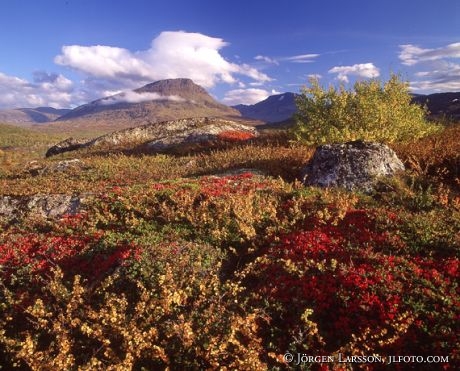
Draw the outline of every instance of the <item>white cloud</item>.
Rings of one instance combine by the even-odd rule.
[[[108,105],[120,103],[139,103],[147,101],[164,101],[185,102],[187,99],[174,95],[169,95],[165,96],[155,92],[138,93],[134,91],[127,91],[105,98],[101,99],[98,103],[104,105]]]
[[[190,78],[203,87],[210,88],[221,82],[232,84],[238,82],[238,75],[248,77],[258,82],[266,82],[271,81],[270,77],[247,64],[238,64],[229,62],[218,52],[229,44],[223,40],[198,33],[189,33],[181,31],[168,31],[162,33],[153,40],[149,49],[141,51],[134,52],[121,48],[101,45],[93,46],[67,45],[62,48],[62,53],[54,58],[56,63],[79,71],[89,76],[88,85],[96,83],[100,84],[117,82],[119,87],[123,89],[137,87],[143,84],[158,80],[169,78]]]
[[[32,82],[14,76],[10,76],[0,72],[0,107],[7,108],[50,106],[57,108],[65,108],[69,107],[72,101],[78,97],[73,90],[73,82],[62,75],[54,74],[49,74],[43,71],[36,71],[34,74],[34,81]]]
[[[129,51],[125,49],[116,47],[99,45],[93,46],[68,45],[62,47],[62,53],[54,58],[55,63],[73,68],[89,75],[101,78],[144,79],[148,77],[149,73],[149,66],[144,62],[136,57]]]
[[[378,68],[372,63],[366,63],[362,64],[357,64],[350,66],[338,66],[334,67],[327,72],[329,73],[333,73],[337,74],[337,79],[342,82],[347,83],[349,82],[348,76],[350,75],[359,77],[364,78],[375,78],[380,76],[380,72]]]
[[[403,64],[420,70],[413,73],[413,79],[411,79],[410,86],[412,90],[425,92],[429,93],[435,91],[456,91],[460,90],[460,64],[454,60],[460,60],[460,43],[454,43],[436,48],[424,48],[410,44],[400,45],[400,49],[399,58]]]
[[[322,78],[322,75],[320,74],[309,74],[307,76],[309,79],[313,79],[318,80]]]
[[[424,49],[414,45],[410,44],[401,45],[399,46],[401,50],[398,58],[402,61],[402,64],[410,66],[421,62],[438,60],[448,58],[460,58],[460,43],[453,43],[439,48],[429,49]]]
[[[434,63],[428,63],[431,68],[429,71],[420,71],[413,74],[416,78],[409,84],[412,90],[429,92],[436,91],[442,92],[445,91],[460,91],[460,64],[443,61],[437,61]]]
[[[310,63],[314,62],[314,59],[320,56],[318,55],[320,54],[303,54],[301,55],[297,55],[289,57],[282,58],[282,60],[291,62],[296,63]]]
[[[280,63],[275,59],[271,58],[267,56],[259,55],[253,58],[256,60],[265,62],[269,64],[273,64],[277,65]]]
[[[225,95],[223,101],[225,104],[230,105],[244,104],[248,105],[257,103],[265,99],[272,94],[276,93],[271,93],[263,89],[249,88],[247,89],[236,89],[228,91]]]
[[[280,60],[281,61],[285,62],[298,63],[313,63],[316,58],[320,56],[320,54],[300,54],[302,55],[297,55],[286,57],[274,58],[262,55],[257,55],[254,59],[265,63],[279,65]]]

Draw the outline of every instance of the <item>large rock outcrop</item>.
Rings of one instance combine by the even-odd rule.
[[[303,171],[302,177],[304,184],[322,187],[340,187],[349,190],[357,190],[365,192],[370,192],[373,190],[376,178],[383,176],[389,176],[394,174],[398,171],[404,170],[404,166],[393,150],[383,144],[372,142],[354,141],[341,144],[336,144],[324,145],[317,148],[315,153],[312,158]]]
[[[256,129],[252,126],[233,120],[218,118],[202,117],[204,118],[190,118],[149,124],[110,133],[84,143],[68,140],[59,143],[49,149],[46,154],[47,157],[81,148],[109,148],[117,146],[122,146],[126,149],[145,149],[154,152],[160,152],[169,150],[192,144],[211,142],[215,140],[230,140],[230,141],[250,139],[258,135]]]

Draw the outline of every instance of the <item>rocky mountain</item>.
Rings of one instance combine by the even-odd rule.
[[[295,93],[288,92],[286,93],[271,96],[262,101],[252,105],[245,105],[241,104],[232,107],[239,111],[243,117],[259,120],[269,123],[281,122],[290,119],[296,111],[295,99],[296,95]]]
[[[448,92],[444,93],[438,93],[427,95],[413,95],[413,101],[420,104],[426,104],[431,115],[437,116],[444,115],[448,116],[455,119],[460,119],[460,92]]]
[[[134,90],[124,92],[111,96],[96,100],[87,104],[77,107],[59,118],[56,122],[71,121],[80,125],[90,124],[98,126],[105,125],[114,129],[118,129],[137,126],[156,122],[194,117],[240,117],[239,111],[218,102],[211,97],[201,86],[197,85],[190,79],[179,78],[158,81]]]
[[[53,121],[59,117],[68,113],[71,109],[57,109],[50,107],[38,107],[36,108],[28,108],[6,109],[0,109],[0,122],[13,124],[21,126],[28,126],[34,124],[38,124],[47,123]]]

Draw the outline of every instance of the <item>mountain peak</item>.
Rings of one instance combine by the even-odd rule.
[[[133,90],[137,93],[158,93],[165,96],[179,96],[183,98],[190,99],[196,99],[198,95],[202,98],[206,97],[205,100],[212,99],[205,89],[198,85],[194,83],[191,79],[185,78],[177,78],[175,79],[167,79],[154,82],[146,85],[138,89]]]

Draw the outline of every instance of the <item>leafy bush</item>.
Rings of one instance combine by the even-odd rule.
[[[310,145],[315,145],[333,142],[344,142],[358,139],[385,142],[407,141],[413,139],[422,137],[438,130],[439,126],[428,123],[425,119],[426,109],[416,104],[412,104],[407,83],[401,81],[397,75],[393,75],[383,86],[379,80],[364,81],[355,83],[354,90],[350,91],[341,86],[337,89],[331,86],[326,90],[320,86],[318,80],[314,79],[310,80],[310,87],[305,87],[297,99],[298,113],[296,117],[297,124],[293,130],[294,137]]]

